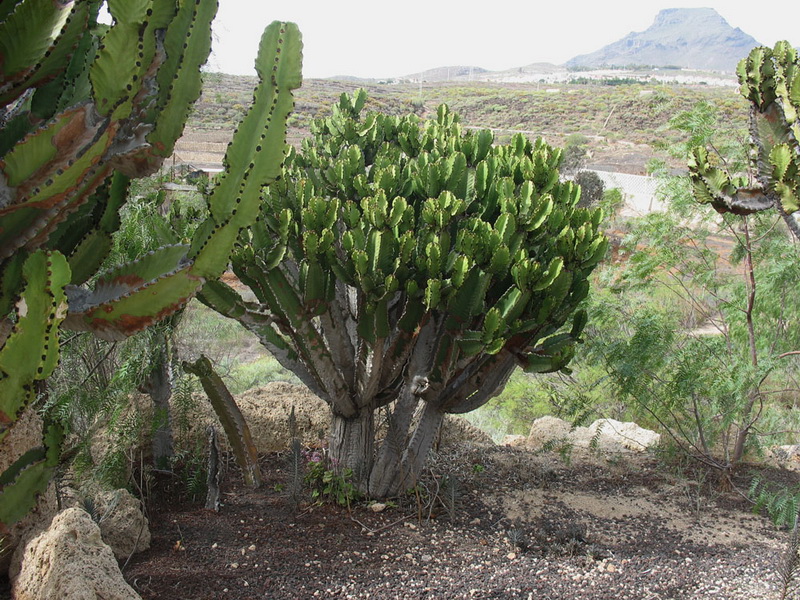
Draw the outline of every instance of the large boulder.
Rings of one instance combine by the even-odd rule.
[[[281,382],[272,382],[264,386],[251,389],[236,397],[236,401],[250,429],[253,440],[260,453],[265,453],[287,450],[291,445],[292,436],[289,428],[289,415],[294,407],[297,436],[303,446],[318,446],[326,440],[330,423],[330,416],[327,404],[312,393],[303,385]]]
[[[143,514],[141,501],[124,489],[101,492],[95,497],[95,507],[103,541],[110,546],[117,560],[127,560],[132,554],[144,551],[149,548],[151,539],[147,518]]]
[[[598,419],[587,428],[593,439],[600,431],[598,440],[600,447],[616,450],[622,448],[638,452],[644,451],[648,448],[657,445],[660,441],[661,435],[655,432],[644,428],[632,422],[622,422],[612,419]]]
[[[466,443],[478,446],[493,446],[495,445],[490,435],[472,424],[465,418],[459,415],[455,415],[447,414],[443,421],[439,441],[439,447],[445,447],[457,445],[461,443]]]
[[[515,447],[525,447],[527,444],[528,437],[524,435],[514,434],[508,434],[503,437],[499,444],[500,446]]]
[[[526,446],[533,449],[539,449],[546,445],[552,444],[569,438],[572,427],[567,421],[551,416],[544,416],[533,421],[527,440]]]
[[[79,508],[70,508],[56,515],[48,529],[29,541],[25,547],[20,572],[14,580],[12,592],[15,600],[141,600],[140,596],[124,581],[111,548],[102,541],[100,528],[85,511]]]

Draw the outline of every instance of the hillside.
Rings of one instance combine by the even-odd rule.
[[[738,28],[732,28],[722,16],[712,8],[673,8],[662,10],[648,29],[643,32],[633,32],[623,38],[592,53],[575,57],[566,63],[568,67],[596,67],[604,65],[635,65],[674,66],[696,69],[705,69],[733,71],[741,58],[747,55],[750,49],[760,44],[755,39]]]
[[[383,85],[325,80],[306,80],[296,96],[295,111],[289,119],[291,144],[298,145],[308,133],[311,120],[328,114],[340,95],[364,87],[369,95],[368,108],[396,115],[414,112],[424,117],[435,116],[437,105],[446,103],[461,116],[465,126],[493,128],[500,139],[520,130],[531,137],[543,136],[554,145],[563,146],[571,135],[583,136],[591,154],[591,164],[605,169],[643,175],[648,160],[659,155],[658,146],[679,141],[677,134],[664,130],[670,118],[704,100],[718,107],[721,122],[742,130],[747,128],[746,102],[732,89],[708,86],[646,84],[619,78],[608,83],[592,82],[581,84],[519,84],[479,82],[463,82]],[[199,167],[219,167],[232,133],[250,100],[254,83],[252,78],[211,73],[206,75],[203,93],[176,148],[176,164],[186,163]]]

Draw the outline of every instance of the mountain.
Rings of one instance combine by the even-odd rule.
[[[574,57],[565,64],[569,67],[589,67],[638,65],[675,66],[706,70],[734,71],[739,60],[747,56],[751,48],[760,45],[755,39],[738,28],[732,28],[723,17],[712,8],[673,8],[660,11],[653,24],[643,32],[632,32],[623,38],[592,53]]]

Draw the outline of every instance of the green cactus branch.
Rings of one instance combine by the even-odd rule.
[[[800,123],[797,118],[800,106],[800,64],[796,51],[787,41],[777,42],[773,49],[762,47],[754,48],[748,57],[739,63],[737,71],[741,85],[741,93],[751,104],[750,136],[753,147],[755,181],[750,181],[747,177],[728,173],[705,148],[694,148],[689,163],[690,174],[696,201],[710,204],[717,212],[744,215],[774,208],[783,218],[794,235],[800,239],[800,227],[792,215],[800,209]]]
[[[67,304],[63,289],[69,278],[69,269],[63,255],[51,254],[41,250],[29,256],[22,267],[22,278],[24,285],[14,310],[13,326],[0,349],[0,442],[3,439],[24,408],[34,398],[34,382],[44,380],[56,366],[58,358],[58,326],[67,314]]]
[[[258,463],[258,454],[248,426],[233,397],[207,357],[201,355],[195,362],[191,363],[184,361],[182,365],[185,371],[198,377],[211,404],[222,425],[235,456],[237,463],[242,470],[246,484],[255,488],[260,487],[262,479]]]
[[[97,23],[100,0],[53,2],[21,0],[0,7],[0,97],[5,101],[0,124],[0,330],[0,438],[6,434],[33,399],[33,383],[46,377],[58,360],[58,324],[110,339],[121,339],[178,311],[206,282],[222,274],[239,233],[256,219],[262,189],[278,175],[286,150],[286,119],[293,106],[292,90],[301,84],[301,39],[295,24],[275,22],[265,30],[256,63],[260,78],[251,107],[226,159],[224,177],[210,198],[210,218],[199,227],[189,246],[168,246],[97,277],[120,223],[119,211],[126,201],[129,179],[154,173],[170,154],[201,88],[200,68],[208,56],[217,0],[112,0],[107,3],[113,21],[110,26]],[[25,494],[37,491],[25,484]]]
[[[218,278],[227,266],[228,258],[241,229],[252,223],[257,215],[260,190],[276,177],[286,149],[285,136],[286,119],[293,106],[292,90],[300,84],[299,32],[295,25],[275,22],[268,27],[256,63],[263,73],[267,64],[275,64],[274,57],[280,57],[282,67],[261,82],[254,92],[254,102],[243,124],[262,123],[253,148],[254,156],[247,161],[226,157],[226,169],[221,180],[212,193],[209,202],[211,216],[199,226],[190,248],[180,246],[168,247],[126,268],[121,274],[108,274],[100,278],[93,291],[71,290],[71,313],[66,325],[74,329],[91,331],[106,339],[121,339],[179,310],[208,280]],[[246,138],[253,137],[252,128],[240,128]],[[240,183],[234,191],[225,182],[234,180]]]

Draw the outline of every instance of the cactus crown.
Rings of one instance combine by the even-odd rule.
[[[208,302],[255,330],[269,348],[319,394],[345,415],[373,402],[386,402],[416,353],[430,357],[423,374],[445,394],[448,412],[469,410],[464,399],[475,391],[475,380],[501,363],[506,366],[518,363],[535,372],[564,368],[585,319],[579,315],[571,332],[554,335],[568,321],[588,291],[587,276],[605,253],[606,241],[599,229],[601,212],[576,208],[580,188],[559,178],[560,151],[517,134],[508,144],[496,144],[492,132],[465,130],[446,105],[438,108],[436,119],[430,121],[365,112],[366,94],[361,90],[351,97],[344,94],[330,117],[313,122],[312,138],[287,159],[284,176],[264,194],[259,221],[243,236],[233,258],[234,270],[252,289],[271,318],[269,324],[227,290],[218,287]]]

